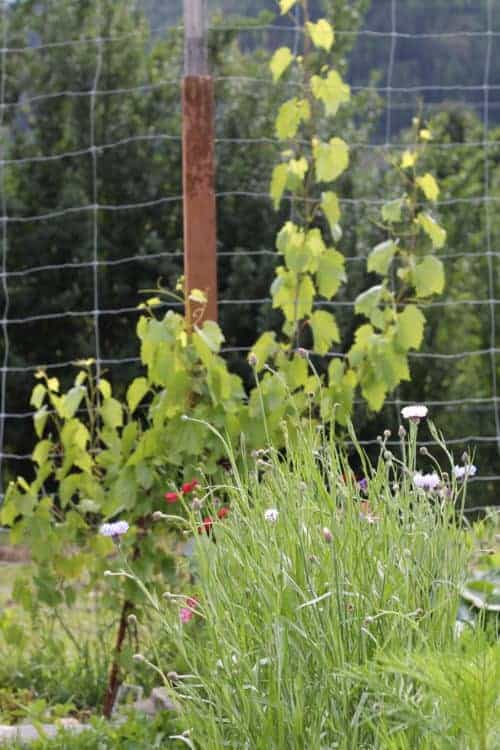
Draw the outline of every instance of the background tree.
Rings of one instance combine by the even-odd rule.
[[[10,162],[5,169],[8,216],[24,218],[62,211],[46,220],[8,224],[9,320],[93,310],[93,211],[68,209],[93,205],[93,164],[90,149],[91,96],[101,49],[97,90],[112,92],[95,96],[94,116],[97,151],[97,202],[104,207],[98,211],[98,300],[101,311],[134,308],[158,278],[172,288],[182,268],[181,201],[159,202],[180,195],[181,171],[179,80],[182,72],[182,39],[179,29],[164,30],[182,21],[182,3],[142,0],[131,10],[131,3],[57,0],[17,0],[9,9],[8,45],[25,50],[7,54],[5,137]],[[274,0],[213,0],[210,47],[217,92],[217,191],[225,196],[218,199],[218,237],[221,322],[229,349],[250,347],[262,329],[281,325],[269,302],[225,305],[226,300],[267,300],[276,260],[276,232],[291,211],[288,203],[277,214],[265,194],[279,150],[273,139],[273,116],[287,92],[273,87],[267,69],[270,51],[293,40],[289,32],[259,27],[287,23],[277,15]],[[392,92],[392,141],[409,140],[404,131],[419,107],[431,114],[446,96],[472,104],[479,117],[460,109],[431,121],[435,144],[428,147],[429,166],[436,165],[443,198],[475,198],[484,194],[484,152],[480,145],[464,147],[461,141],[481,144],[484,91],[464,88],[483,84],[485,56],[486,5],[457,0],[425,6],[413,1],[398,5],[397,29],[411,35],[446,30],[446,37],[398,38],[391,86],[404,89],[415,85],[462,86],[458,91],[425,91],[425,101],[418,103],[414,93]],[[349,282],[339,295],[336,315],[347,351],[356,325],[351,304],[359,292],[375,283],[365,272],[365,257],[380,238],[373,199],[386,197],[395,186],[386,180],[387,157],[370,146],[386,139],[386,101],[368,86],[388,83],[388,2],[311,0],[313,18],[325,13],[338,30],[333,63],[351,83],[366,86],[339,115],[343,137],[351,146],[351,167],[338,190],[346,199],[339,249],[347,256]],[[10,368],[91,357],[95,351],[93,315],[64,316],[10,324]],[[491,398],[491,366],[487,357],[454,360],[413,360],[413,382],[399,392],[400,397],[454,401],[469,396]],[[489,305],[457,305],[431,308],[425,350],[435,351],[488,349],[492,343]],[[485,225],[484,203],[442,206],[451,251],[484,251]],[[456,300],[489,299],[487,258],[447,259],[448,296]],[[99,316],[102,356],[109,359],[136,358],[137,344],[133,331],[137,314],[133,311]],[[451,405],[437,416],[448,434],[495,435],[491,402],[461,407]],[[33,372],[11,372],[7,381],[8,412],[26,413]],[[29,418],[8,420],[5,451],[25,454],[31,450],[32,430]],[[360,404],[356,418],[368,440],[396,421],[394,406],[379,416],[367,414]],[[495,473],[496,446],[492,442],[481,446],[481,472]],[[134,373],[134,363],[108,366],[118,389]],[[230,352],[231,368],[247,376],[245,353]],[[497,194],[497,148],[490,148],[491,192]],[[45,47],[44,45],[101,37],[115,37],[99,46],[94,42]],[[494,36],[490,82],[499,81]],[[494,89],[490,91],[492,123],[497,113]],[[360,26],[384,33],[355,35]],[[29,469],[12,461],[10,474]],[[440,149],[441,139],[459,146]],[[244,33],[227,29],[247,24]],[[492,233],[495,237],[497,218],[492,216]],[[500,29],[496,8],[492,24]]]

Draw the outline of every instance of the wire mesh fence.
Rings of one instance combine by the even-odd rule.
[[[139,304],[158,279],[171,288],[182,269],[181,121],[180,98],[182,55],[182,4],[99,0],[84,4],[63,0],[3,3],[1,11],[0,132],[1,308],[0,455],[3,482],[28,471],[33,437],[29,399],[34,374],[40,366],[55,372],[65,383],[75,374],[74,361],[93,356],[100,371],[108,371],[118,391],[141,366],[134,331]],[[472,487],[473,505],[495,504],[500,478],[500,425],[498,307],[500,168],[500,10],[492,0],[468,4],[453,2],[425,5],[407,0],[343,3],[313,2],[315,14],[329,12],[336,27],[338,64],[351,84],[354,104],[339,120],[352,152],[352,167],[341,188],[344,235],[338,247],[346,254],[349,283],[333,303],[346,343],[330,356],[344,356],[353,328],[355,296],[367,286],[366,257],[373,243],[376,211],[391,196],[386,164],[409,145],[411,120],[416,114],[434,123],[428,154],[444,188],[436,209],[448,230],[449,244],[441,256],[448,274],[444,297],[425,305],[428,325],[424,347],[412,355],[412,380],[390,397],[381,415],[368,415],[360,401],[356,406],[362,445],[377,446],[376,436],[388,425],[396,432],[400,406],[424,399],[455,452],[475,451],[480,472]],[[258,16],[256,12],[277,10],[273,0],[214,4],[209,41],[216,88],[216,135],[220,319],[227,340],[224,351],[235,371],[248,378],[246,355],[260,331],[279,324],[268,292],[278,258],[274,243],[278,227],[294,207],[286,203],[275,213],[269,197],[269,177],[281,151],[272,124],[280,101],[295,83],[273,84],[266,64],[273,50],[286,43],[299,51],[304,31],[289,18]]]

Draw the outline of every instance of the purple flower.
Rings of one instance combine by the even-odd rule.
[[[477,471],[477,467],[472,464],[467,464],[463,466],[456,465],[453,470],[454,475],[456,479],[463,480],[476,475]]]
[[[428,474],[423,474],[420,472],[416,472],[413,477],[413,482],[416,488],[423,490],[427,492],[431,492],[437,489],[441,482],[439,475],[435,472]]]
[[[118,521],[113,523],[105,523],[100,527],[99,533],[103,536],[108,537],[117,538],[127,533],[129,529],[129,524],[125,521]]]
[[[361,492],[366,493],[367,493],[368,489],[368,480],[364,477],[358,481],[358,486]]]

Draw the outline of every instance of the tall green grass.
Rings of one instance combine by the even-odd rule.
[[[214,490],[230,499],[230,516],[215,523],[211,535],[198,535],[195,554],[198,612],[189,623],[181,625],[175,598],[161,607],[162,624],[186,665],[186,675],[173,676],[183,725],[192,731],[184,743],[205,750],[226,748],[261,750],[395,748],[473,748],[493,750],[496,743],[498,699],[492,692],[492,674],[498,676],[498,649],[474,638],[456,639],[455,623],[468,557],[466,535],[456,503],[445,494],[429,496],[415,490],[411,481],[415,460],[415,428],[405,449],[407,465],[399,465],[381,444],[380,459],[372,469],[363,454],[359,455],[370,483],[366,499],[349,470],[344,452],[321,432],[307,431],[294,437],[283,454],[269,450],[256,459],[240,462],[227,486]],[[464,731],[462,724],[476,723],[485,731]],[[276,523],[265,519],[269,508],[279,511]],[[489,664],[488,670],[479,667],[483,657]]]

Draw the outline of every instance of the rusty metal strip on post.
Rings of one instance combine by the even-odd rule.
[[[208,303],[205,309],[198,303],[187,301],[187,312],[189,323],[200,322],[205,319],[217,320],[217,268],[216,245],[216,221],[214,131],[214,83],[208,72],[206,40],[206,0],[185,0],[185,76],[183,82],[183,164],[184,260],[187,297],[192,289],[199,289],[207,293]]]

